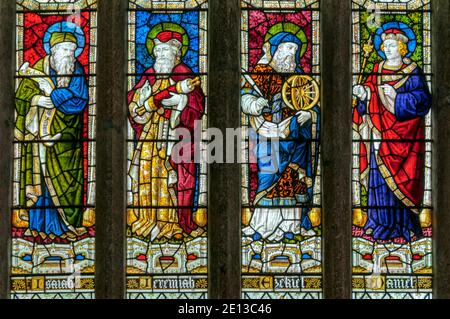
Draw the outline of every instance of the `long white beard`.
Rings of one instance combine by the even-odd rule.
[[[275,67],[278,72],[285,73],[294,73],[296,68],[295,56],[293,55],[284,55],[278,54],[280,55],[275,55],[273,60]]]
[[[56,71],[57,75],[72,75],[75,69],[75,64],[76,60],[75,56],[61,56],[57,54],[52,55],[50,58],[50,64],[52,69]],[[66,87],[70,84],[71,77],[65,76],[61,76],[63,77],[58,77],[57,81],[58,87]]]
[[[172,58],[157,58],[155,62],[154,67],[156,73],[168,74],[171,73],[174,68],[176,64],[176,58],[175,56]]]

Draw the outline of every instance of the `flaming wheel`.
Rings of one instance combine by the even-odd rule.
[[[300,111],[301,110],[306,111],[311,109],[317,105],[319,101],[320,93],[319,85],[317,83],[312,77],[305,75],[294,75],[287,80],[282,89],[283,99],[286,105],[290,108],[296,111]]]

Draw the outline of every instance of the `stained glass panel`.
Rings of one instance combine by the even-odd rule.
[[[127,298],[151,299],[206,298],[207,290],[207,167],[195,154],[202,154],[207,120],[207,1],[136,1],[129,1],[129,62],[128,97],[129,109],[128,148],[127,273]],[[179,152],[180,145],[184,151]]]
[[[319,44],[320,30],[319,1],[249,1],[242,1],[241,45],[242,51],[241,121],[243,129],[243,173],[242,252],[243,298],[301,299],[322,297],[321,230],[320,117],[320,61]]]
[[[380,1],[353,0],[353,69],[354,73],[353,134],[353,297],[357,299],[427,299],[432,297],[433,280],[432,243],[432,220],[431,159],[432,155],[431,90],[431,0]]]
[[[94,298],[95,284],[94,280],[95,262],[95,108],[96,16],[96,0],[64,1],[23,0],[17,2],[16,90],[15,109],[12,229],[11,296],[15,299],[45,298],[82,299]]]

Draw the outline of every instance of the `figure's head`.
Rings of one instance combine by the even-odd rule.
[[[300,62],[300,54],[302,43],[296,36],[290,33],[286,32],[281,32],[269,39],[271,58],[272,56],[272,61],[271,65],[274,67],[277,72],[284,73],[294,73],[298,67]]]
[[[50,43],[50,65],[54,71],[55,70],[58,75],[72,75],[75,69],[76,58],[75,53],[77,49],[77,41],[74,35],[70,33],[59,33],[55,32],[52,36]],[[58,79],[58,86],[67,86],[71,78],[66,77],[62,77]]]
[[[173,69],[176,65],[180,63],[182,55],[182,38],[181,34],[174,32],[170,31],[166,31],[160,33],[154,41],[155,45],[153,50],[153,54],[155,58],[154,70],[158,73],[171,73]]]
[[[400,30],[396,29],[390,29],[385,31],[382,35],[383,44],[381,45],[381,49],[385,54],[387,60],[393,60],[405,57],[408,53],[408,48],[407,44],[409,40],[407,36]]]

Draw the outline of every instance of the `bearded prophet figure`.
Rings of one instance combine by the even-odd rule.
[[[301,205],[307,206],[312,203],[314,183],[317,169],[318,157],[318,150],[312,140],[317,138],[320,131],[320,112],[317,106],[310,110],[296,112],[288,108],[282,98],[282,87],[290,75],[303,73],[300,67],[300,54],[302,43],[296,36],[287,32],[281,32],[270,39],[263,47],[264,54],[252,72],[252,77],[255,87],[247,83],[242,91],[242,112],[247,115],[254,133],[251,139],[258,142],[258,146],[251,143],[249,152],[257,159],[257,165],[250,165],[250,176],[256,178],[257,182],[251,186],[251,203],[255,207],[249,226],[243,229],[244,235],[252,237],[256,241],[261,240],[278,241],[284,238],[293,239],[296,234],[311,236],[315,234],[308,216],[308,209],[297,207]],[[261,139],[274,139],[279,139],[279,147],[275,148],[271,141],[261,142]]]
[[[373,72],[363,85],[355,85],[353,92],[358,99],[358,103],[354,111],[354,126],[363,138],[373,140],[373,142],[362,142],[360,146],[360,173],[367,188],[368,202],[368,221],[363,229],[376,240],[392,240],[400,237],[408,242],[423,236],[419,218],[419,207],[422,203],[424,191],[425,125],[424,119],[431,109],[431,95],[424,74],[418,65],[407,58],[409,39],[402,30],[394,28],[385,31],[382,35],[383,44],[381,48],[387,58],[380,63],[375,64]]]
[[[53,32],[50,39],[50,54],[38,61],[31,69],[28,62],[20,70],[30,75],[41,75],[37,77],[22,78],[16,93],[15,105],[17,117],[16,121],[15,138],[17,142],[27,142],[20,145],[20,176],[19,203],[21,207],[30,207],[28,214],[29,228],[24,235],[45,238],[59,237],[73,240],[87,231],[83,226],[83,192],[84,178],[82,141],[83,123],[83,112],[88,104],[88,86],[83,67],[76,58],[76,52],[79,44],[76,36],[70,32]]]
[[[156,62],[149,68],[128,96],[130,119],[138,140],[129,173],[131,179],[134,207],[143,207],[132,211],[131,231],[138,236],[148,237],[152,240],[164,238],[178,240],[199,230],[198,226],[195,222],[194,216],[198,209],[199,179],[199,164],[194,163],[193,157],[196,146],[191,142],[184,145],[183,161],[178,161],[173,151],[175,143],[173,141],[178,139],[177,129],[185,129],[194,137],[195,123],[202,119],[205,109],[205,97],[200,85],[199,79],[185,74],[191,74],[192,70],[182,62],[182,35],[174,31],[162,31],[155,37],[153,53]]]

